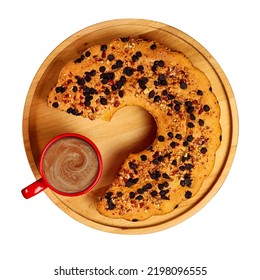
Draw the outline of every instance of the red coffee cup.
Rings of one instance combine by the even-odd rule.
[[[39,170],[42,177],[21,191],[23,196],[28,199],[48,188],[61,195],[73,197],[87,193],[97,184],[102,172],[102,158],[100,152],[95,144],[91,140],[84,136],[73,133],[65,133],[57,136],[47,143],[41,154],[40,159]]]

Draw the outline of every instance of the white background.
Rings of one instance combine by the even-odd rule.
[[[205,276],[182,277],[159,276],[118,277],[114,279],[260,279],[259,257],[260,247],[259,207],[260,189],[259,169],[260,159],[258,126],[259,128],[260,93],[259,85],[260,77],[259,8],[258,1],[204,1],[200,0],[172,1],[163,0],[157,1],[117,1],[113,0],[105,1],[17,1],[8,0],[0,3],[1,53],[0,69],[1,73],[1,119],[1,144],[0,163],[1,167],[0,234],[0,278],[5,280],[14,279],[102,279],[106,277],[59,277],[53,275],[54,269],[61,265],[67,269],[73,266],[106,268],[107,266],[145,269],[149,266],[207,266],[209,273]],[[217,194],[205,207],[192,217],[177,226],[157,233],[142,235],[119,235],[102,232],[83,225],[66,215],[43,194],[29,200],[22,199],[20,190],[34,180],[24,149],[22,135],[22,120],[23,108],[29,86],[35,74],[43,61],[58,44],[71,35],[87,26],[103,21],[117,18],[141,18],[159,21],[175,27],[190,35],[204,46],[218,62],[227,76],[235,94],[240,118],[240,131],[238,148],[232,168],[224,184]]]

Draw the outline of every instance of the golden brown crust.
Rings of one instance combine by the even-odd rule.
[[[97,209],[101,214],[113,218],[123,218],[131,221],[144,220],[151,216],[169,213],[183,201],[192,197],[197,193],[205,179],[212,170],[215,159],[215,153],[220,144],[221,127],[219,122],[220,116],[220,110],[216,97],[212,92],[210,82],[202,72],[193,66],[189,60],[181,53],[170,50],[156,42],[129,38],[115,39],[107,45],[96,45],[90,48],[76,60],[70,62],[62,69],[57,84],[48,95],[48,105],[73,114],[82,116],[93,120],[97,118],[109,120],[117,110],[125,106],[132,105],[140,106],[147,110],[155,119],[157,126],[157,137],[148,149],[136,154],[130,154],[123,164],[118,175],[107,191],[105,196],[100,198]]]

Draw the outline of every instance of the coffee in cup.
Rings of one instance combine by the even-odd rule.
[[[22,190],[22,193],[25,198],[30,198],[48,187],[57,193],[67,196],[74,196],[83,194],[91,190],[96,184],[101,175],[102,167],[102,161],[100,153],[95,144],[89,139],[81,135],[69,133],[67,134],[60,135],[51,140],[46,146],[43,151],[40,158],[40,168],[41,178],[32,184]]]

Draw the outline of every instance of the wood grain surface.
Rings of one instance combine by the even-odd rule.
[[[230,85],[222,69],[208,51],[191,37],[179,30],[159,22],[137,19],[118,19],[95,24],[76,33],[64,41],[48,56],[39,69],[32,82],[25,103],[23,121],[23,132],[24,144],[29,163],[36,178],[40,178],[38,164],[41,151],[47,142],[57,135],[63,133],[72,132],[79,133],[88,137],[97,145],[101,152],[104,164],[104,170],[98,185],[89,194],[77,197],[69,198],[58,195],[49,190],[44,191],[52,202],[71,217],[86,225],[102,231],[125,234],[137,234],[150,233],[171,227],[185,220],[194,214],[210,201],[222,185],[230,169],[236,151],[238,136],[238,116],[235,99]],[[92,121],[46,107],[46,98],[49,91],[56,82],[60,70],[68,61],[73,60],[83,51],[90,46],[99,43],[105,43],[115,38],[128,36],[146,39],[153,39],[175,50],[180,51],[186,55],[196,67],[203,71],[210,80],[213,90],[217,97],[221,108],[222,142],[217,154],[214,168],[197,195],[182,204],[171,213],[161,216],[152,217],[145,221],[134,223],[119,219],[109,219],[99,214],[96,209],[97,198],[99,193],[113,181],[123,161],[130,152],[144,151],[154,139],[156,134],[156,124],[151,115],[142,108],[129,106],[118,111],[109,122],[98,120]]]

